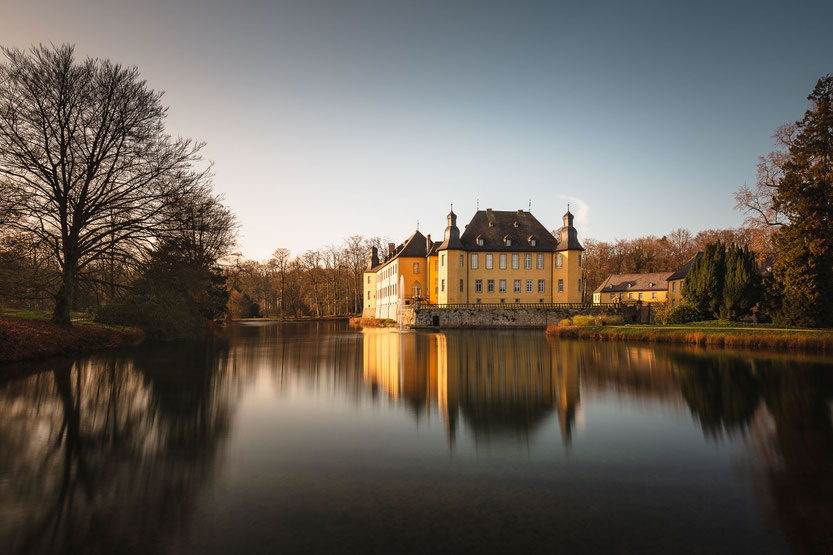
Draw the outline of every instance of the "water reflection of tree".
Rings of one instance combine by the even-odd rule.
[[[767,494],[774,518],[794,548],[802,552],[830,552],[833,548],[833,399],[833,376],[830,365],[811,362],[802,363],[780,356],[747,356],[726,352],[697,353],[679,352],[668,355],[678,364],[681,391],[707,437],[743,434],[749,447],[747,454],[751,475]]]
[[[3,484],[5,523],[0,534],[9,538],[14,552],[151,552],[167,550],[175,534],[186,525],[201,487],[210,479],[217,452],[229,428],[229,374],[222,352],[208,355],[203,347],[194,346],[139,353],[132,357],[106,357],[54,363],[50,370],[0,386],[0,431],[4,444],[13,445],[15,450],[0,455],[15,479]]]

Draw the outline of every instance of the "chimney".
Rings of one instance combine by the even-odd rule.
[[[378,250],[375,246],[371,248],[371,252],[370,257],[368,261],[368,265],[367,269],[369,270],[379,265],[380,261],[379,262]]]
[[[426,254],[430,252],[433,246],[433,245],[430,233],[426,237]]]
[[[393,255],[395,251],[395,243],[388,243],[388,257],[394,256]]]

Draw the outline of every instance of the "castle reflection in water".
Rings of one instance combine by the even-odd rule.
[[[567,345],[533,340],[525,341],[522,335],[497,331],[484,331],[479,341],[468,340],[463,334],[452,331],[433,334],[400,333],[387,330],[363,330],[363,374],[366,383],[398,402],[409,404],[416,412],[437,410],[443,418],[450,443],[455,440],[461,416],[477,437],[503,435],[525,435],[536,428],[555,411],[560,425],[562,442],[568,446],[581,409],[579,382],[585,360],[576,357]]]

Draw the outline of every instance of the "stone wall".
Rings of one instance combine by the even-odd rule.
[[[561,320],[577,315],[622,315],[621,309],[596,307],[570,309],[566,308],[477,308],[456,308],[452,309],[424,308],[416,308],[411,305],[399,308],[397,322],[404,327],[478,328],[545,328],[551,324],[558,324]]]

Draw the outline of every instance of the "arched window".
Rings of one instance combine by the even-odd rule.
[[[562,268],[563,266],[563,257],[562,253],[557,253],[556,256],[556,268]]]

